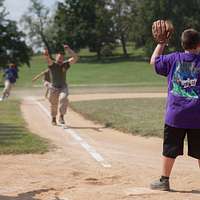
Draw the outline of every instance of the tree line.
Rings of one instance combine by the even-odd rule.
[[[96,52],[99,59],[103,56],[112,55],[113,50],[120,45],[122,49],[124,56],[128,56],[127,44],[131,44],[138,48],[143,47],[147,56],[150,55],[155,44],[152,38],[151,29],[153,21],[160,19],[168,19],[172,21],[175,27],[175,32],[171,41],[170,42],[170,49],[181,50],[180,37],[182,31],[187,28],[195,28],[198,30],[199,26],[200,14],[199,10],[200,4],[200,0],[115,0],[89,0],[85,1],[81,0],[65,0],[62,2],[58,2],[53,13],[43,4],[41,0],[30,0],[31,4],[27,11],[23,16],[21,20],[21,25],[23,25],[24,31],[32,45],[36,48],[46,47],[50,53],[54,53],[57,51],[62,51],[62,45],[67,42],[70,46],[78,51],[82,48],[87,48],[92,52]],[[13,21],[11,26],[17,26],[15,25]]]
[[[0,68],[5,66],[9,63],[23,64],[26,63],[29,67],[29,63],[32,52],[31,48],[28,47],[25,41],[25,34],[21,31],[18,30],[17,24],[15,21],[9,20],[6,18],[7,14],[7,12],[4,6],[4,0],[0,0]]]

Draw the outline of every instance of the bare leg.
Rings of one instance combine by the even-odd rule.
[[[171,173],[175,160],[175,159],[167,157],[164,156],[163,159],[163,165],[162,172],[162,176],[169,177]]]
[[[163,156],[163,162],[162,173],[162,177],[158,180],[155,181],[150,184],[150,188],[154,190],[156,190],[169,191],[170,189],[170,185],[169,178],[171,174],[172,169],[175,161],[175,159]]]
[[[200,160],[198,160],[199,167],[200,169]]]
[[[5,87],[4,87],[2,99],[8,98],[7,97],[11,94],[10,93],[12,86],[12,85],[9,80],[6,80],[5,83]]]

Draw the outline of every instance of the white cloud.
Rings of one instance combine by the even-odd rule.
[[[6,8],[9,13],[10,14],[6,17],[13,20],[19,21],[19,20],[24,13],[25,13],[27,9],[30,4],[30,1],[28,0],[5,0],[4,4]],[[43,0],[42,2],[48,7],[52,9],[53,8],[55,7],[52,5],[55,5],[57,1],[58,0]],[[58,1],[62,1],[64,0],[60,0]]]
[[[17,0],[19,1],[13,0],[5,0],[5,3],[4,4],[6,8],[9,13],[10,14],[6,17],[10,18],[8,19],[17,20],[17,22],[26,10],[29,5],[29,0]]]

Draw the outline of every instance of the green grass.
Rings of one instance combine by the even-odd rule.
[[[160,86],[165,84],[165,83],[164,79],[162,79],[154,74],[152,69],[150,65],[144,62],[121,61],[117,62],[107,63],[101,64],[103,63],[80,63],[74,66],[71,69],[69,73],[69,83],[74,84],[90,84],[88,85],[97,84],[95,85],[102,84],[120,84],[118,85],[123,84],[134,86],[146,86],[150,85],[154,86],[156,85]]]
[[[44,56],[36,56],[32,58],[31,62],[31,66],[29,69],[27,66],[23,66],[19,68],[19,79],[17,81],[17,86],[24,87],[31,87],[32,85],[32,78],[36,75],[42,71],[47,68],[47,65],[43,57]],[[41,83],[41,81],[37,82],[40,83]]]
[[[73,65],[69,71],[67,79],[70,85],[102,85],[106,86],[113,85],[125,85],[134,87],[139,86],[145,87],[146,86],[157,86],[155,87],[165,86],[166,80],[163,78],[155,74],[155,73],[151,66],[146,62],[134,61],[131,59],[123,59],[119,58],[119,59],[100,61],[88,59],[84,60],[84,59],[80,60],[77,64]],[[31,87],[32,85],[31,81],[32,77],[39,73],[46,68],[47,65],[44,60],[42,56],[37,56],[32,58],[31,68],[25,67],[20,68],[19,79],[16,86],[23,87]],[[41,80],[35,83],[37,84],[41,84]]]
[[[112,100],[104,100],[76,102],[71,102],[71,107],[76,111],[82,114],[87,118],[94,121],[116,129],[125,132],[145,136],[156,136],[161,137],[163,132],[163,119],[164,115],[165,99],[161,98],[153,98],[151,99],[134,99]]]
[[[118,46],[114,51],[112,57],[107,57],[101,60],[98,60],[95,53],[91,53],[88,49],[83,49],[78,53],[80,58],[79,62],[71,67],[67,77],[68,81],[71,86],[81,86],[86,85],[90,87],[93,86],[100,86],[112,87],[113,85],[118,86],[123,86],[127,87],[129,86],[133,88],[138,87],[162,87],[166,85],[166,79],[155,74],[154,70],[147,61],[141,61],[145,58],[143,49],[136,49],[132,44],[128,44],[127,49],[129,54],[129,58],[124,58],[122,52],[122,47]],[[31,62],[31,67],[23,66],[20,67],[19,78],[17,82],[17,87],[22,88],[29,88],[33,86],[31,79],[42,71],[47,68],[47,64],[43,56],[33,56]],[[40,80],[33,84],[36,85],[41,85],[42,81]]]
[[[15,154],[36,153],[44,153],[48,151],[49,147],[49,142],[46,140],[32,133],[26,128],[26,124],[21,115],[20,108],[20,102],[18,101],[6,101],[0,103],[0,154]]]

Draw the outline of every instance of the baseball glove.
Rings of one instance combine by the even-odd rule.
[[[172,22],[168,20],[157,20],[159,21],[155,21],[152,26],[152,33],[154,38],[157,43],[162,44],[166,43],[167,44],[169,40],[170,39],[173,32],[174,32],[174,28]]]

